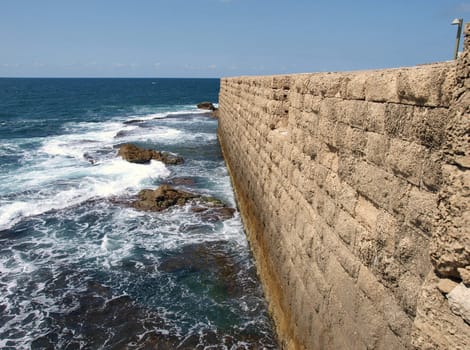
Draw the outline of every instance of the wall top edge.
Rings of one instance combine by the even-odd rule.
[[[372,69],[360,70],[342,71],[320,72],[314,72],[294,73],[284,74],[262,75],[248,75],[236,76],[222,77],[221,80],[244,79],[256,79],[275,78],[280,79],[285,78],[302,77],[319,76],[317,77],[338,76],[340,75],[345,76],[353,76],[374,74],[381,73],[393,73],[422,70],[430,70],[451,69],[455,67],[457,62],[456,60],[449,60],[449,61],[421,64],[415,66],[401,67],[390,68]]]

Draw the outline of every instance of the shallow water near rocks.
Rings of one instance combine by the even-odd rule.
[[[272,349],[277,348],[275,336],[238,213],[226,220],[206,220],[187,206],[177,206],[159,213],[139,211],[119,203],[146,188],[155,188],[164,183],[219,199],[232,208],[235,204],[229,178],[222,158],[216,135],[217,121],[193,107],[199,101],[217,98],[218,80],[201,79],[0,79],[0,348],[9,349]],[[157,150],[173,152],[186,159],[183,165],[168,166],[152,160],[149,164],[133,164],[116,157],[117,145],[128,142]]]

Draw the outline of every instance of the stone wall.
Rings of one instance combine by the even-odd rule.
[[[438,196],[438,210],[430,246],[430,254],[434,269],[430,271],[422,288],[418,303],[418,313],[414,323],[413,344],[419,349],[468,349],[470,345],[470,287],[470,267],[470,24],[466,24],[465,32],[464,53],[457,62],[455,85],[449,111],[449,119],[446,124],[445,141],[442,148],[442,183]]]
[[[458,64],[450,62],[406,68],[359,72],[304,74],[280,76],[226,78],[221,81],[219,136],[232,179],[247,233],[283,347],[293,349],[403,349],[415,346],[420,348],[470,344],[469,327],[461,317],[450,311],[448,322],[460,321],[457,332],[465,331],[453,344],[450,338],[440,343],[431,339],[435,330],[451,333],[451,329],[441,329],[438,319],[446,295],[437,289],[438,277],[448,276],[458,283],[468,274],[468,158],[468,62],[461,59]],[[446,239],[449,234],[456,240]]]

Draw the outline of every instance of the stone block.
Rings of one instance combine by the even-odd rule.
[[[303,108],[304,111],[309,112],[316,114],[320,113],[321,108],[321,104],[323,100],[323,98],[309,94],[305,94],[307,95],[304,95]]]
[[[397,84],[398,101],[392,101],[407,104],[436,107],[442,106],[447,107],[451,98],[451,94],[443,88],[447,79],[451,65],[447,63],[436,64],[414,67],[400,70],[398,75]]]
[[[389,138],[387,136],[375,133],[369,132],[367,134],[367,142],[365,150],[365,155],[367,160],[380,166],[382,166],[385,162],[389,148],[390,142]]]
[[[344,74],[338,73],[322,73],[320,74],[314,74],[310,75],[308,85],[309,93],[316,96],[327,97],[340,97],[341,93],[342,85],[345,78]]]
[[[410,316],[414,318],[416,314],[416,308],[418,295],[420,291],[423,280],[406,270],[400,277],[398,281],[398,288],[396,293],[400,300],[400,304],[403,310]]]
[[[412,136],[412,139],[417,141],[423,145],[429,148],[437,149],[442,146],[445,138],[445,129],[449,119],[449,111],[445,108],[431,108],[417,107],[413,109],[413,113],[411,129],[409,132]]]
[[[349,80],[346,85],[346,88],[344,96],[346,99],[353,100],[364,100],[366,95],[365,94],[365,86],[367,75],[358,72],[350,75]]]
[[[421,231],[405,224],[399,224],[396,240],[396,249],[394,254],[394,258],[411,273],[423,280],[432,267],[430,262],[429,253],[429,237],[425,236]]]
[[[384,317],[392,332],[401,338],[404,339],[408,338],[411,330],[412,320],[402,309],[397,302],[397,301],[390,293],[385,293],[382,301]],[[404,342],[407,343],[407,341]]]
[[[356,219],[371,230],[375,229],[379,215],[381,214],[381,211],[372,203],[368,200],[362,196],[359,196],[357,204],[355,210]]]
[[[360,268],[358,276],[357,284],[364,294],[370,299],[377,305],[382,305],[386,292],[384,286],[379,282],[377,278],[366,266],[362,265]]]
[[[340,181],[338,190],[336,194],[336,200],[340,207],[345,210],[352,215],[354,213],[358,198],[358,195],[355,189],[346,183]]]
[[[426,149],[422,146],[412,143],[395,139],[390,140],[390,147],[388,155],[386,159],[386,164],[390,171],[402,178],[419,187],[422,176],[422,172],[424,160],[428,155]]]
[[[406,212],[406,222],[411,225],[419,229],[427,235],[431,236],[433,232],[434,222],[434,216],[437,212],[437,195],[432,193],[426,192],[414,187],[409,194],[409,199]]]
[[[291,78],[290,91],[295,91],[295,92],[304,94],[308,92],[308,88],[307,87],[308,83],[309,75],[305,74],[305,75],[298,74],[300,75],[293,75]]]
[[[359,226],[354,218],[348,213],[342,210],[341,209],[338,213],[336,220],[335,227],[334,226],[335,231],[344,242],[349,245],[353,245],[355,241],[356,233],[360,230]]]
[[[409,188],[403,180],[402,181],[391,174],[379,168],[364,162],[357,162],[354,166],[352,177],[352,181],[350,185],[357,189],[358,193],[369,199],[378,206],[392,212],[401,213],[405,211],[407,200],[407,195],[409,191]]]
[[[365,98],[367,101],[382,102],[398,102],[398,97],[397,90],[399,70],[383,70],[381,71],[373,71],[365,72],[367,76],[365,84]]]
[[[424,187],[430,191],[436,192],[440,189],[442,182],[442,154],[435,152],[427,154],[423,161],[423,168],[421,182]]]
[[[340,104],[341,108],[340,110],[341,116],[341,120],[352,127],[357,128],[364,130],[368,116],[367,103],[363,101],[345,101]]]
[[[365,117],[363,123],[363,129],[366,131],[374,132],[382,134],[385,132],[385,117],[386,105],[382,103],[367,102],[366,107],[366,112]]]
[[[346,132],[343,136],[343,141],[342,139],[344,150],[341,151],[348,151],[356,155],[360,156],[364,154],[367,141],[366,134],[362,130],[354,128],[346,128]]]
[[[324,167],[329,171],[337,172],[339,167],[339,157],[338,153],[334,152],[331,151],[331,148],[323,146],[321,150],[318,151],[316,159],[317,162]],[[322,178],[322,182],[327,179],[326,178]]]

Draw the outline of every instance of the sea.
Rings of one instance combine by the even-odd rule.
[[[143,188],[155,189],[162,184],[169,184],[179,189],[217,198],[230,207],[236,208],[233,191],[217,138],[217,122],[207,111],[196,109],[196,103],[207,100],[218,103],[219,79],[31,79],[1,78],[0,83],[0,349],[277,349],[276,337],[238,212],[228,220],[205,218],[191,210],[191,205],[176,206],[161,212],[138,211],[129,204]],[[153,160],[148,164],[129,163],[117,156],[119,146],[126,143],[173,153],[184,158],[184,165],[167,165]]]

